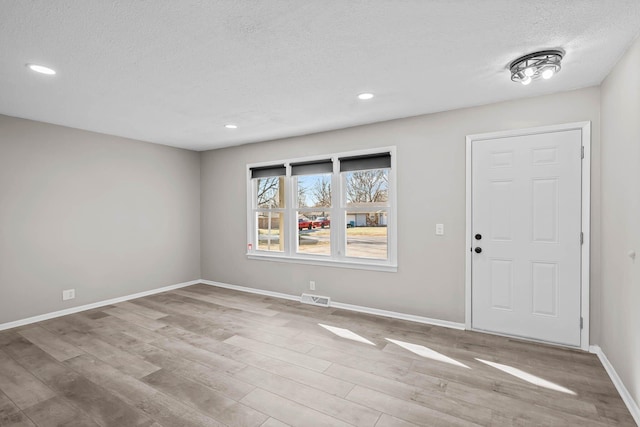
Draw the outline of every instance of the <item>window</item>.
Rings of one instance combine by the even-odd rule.
[[[394,162],[395,147],[373,151],[335,154],[318,158],[294,159],[263,165],[248,165],[249,214],[248,219],[248,257],[256,258],[396,271],[395,177]]]
[[[255,247],[261,251],[266,251],[283,252],[286,233],[284,226],[285,198],[285,181],[284,177],[286,169],[283,165],[260,168],[253,168],[251,171],[254,184],[253,196],[255,207],[253,215],[255,219],[253,223],[257,234]]]
[[[297,208],[296,214],[298,223],[297,230],[297,253],[308,254],[331,255],[331,240],[330,217],[332,204],[331,197],[331,182],[333,170],[333,162],[329,160],[316,161],[291,164],[291,174],[294,180]]]

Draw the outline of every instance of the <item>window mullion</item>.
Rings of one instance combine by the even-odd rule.
[[[297,191],[297,187],[294,180],[291,175],[291,165],[287,161],[286,166],[285,185],[287,190],[285,194],[285,209],[287,240],[286,238],[285,253],[289,256],[293,256],[296,252],[297,227],[296,209],[295,202],[296,198],[294,196]]]
[[[388,201],[389,207],[387,211],[388,221],[387,228],[388,226],[388,261],[393,264],[397,264],[397,228],[398,224],[397,211],[397,190],[396,186],[397,172],[396,158],[394,154],[391,159],[392,163],[389,172],[388,195]]]
[[[331,199],[332,204],[331,213],[331,219],[332,223],[331,230],[331,256],[336,259],[341,259],[344,257],[345,243],[345,216],[342,208],[343,202],[343,194],[339,170],[340,166],[339,161],[335,158],[333,164],[333,173],[331,179],[331,186],[332,190]]]

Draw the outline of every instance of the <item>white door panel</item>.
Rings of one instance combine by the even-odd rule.
[[[576,346],[580,346],[581,280],[581,130],[567,131],[476,141],[472,145],[472,220],[473,248],[482,248],[482,253],[472,252],[472,327],[477,329]]]

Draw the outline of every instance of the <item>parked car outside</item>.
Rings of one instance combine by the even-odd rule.
[[[301,231],[306,228],[307,229],[311,230],[313,227],[313,222],[307,218],[299,218],[298,221],[298,225],[299,231]]]
[[[330,225],[330,219],[326,217],[317,217],[313,222],[313,226],[316,228],[320,227],[321,228],[329,227]]]

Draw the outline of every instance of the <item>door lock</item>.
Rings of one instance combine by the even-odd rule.
[[[480,240],[482,239],[482,235],[480,234],[476,234],[475,237],[476,240]]]

